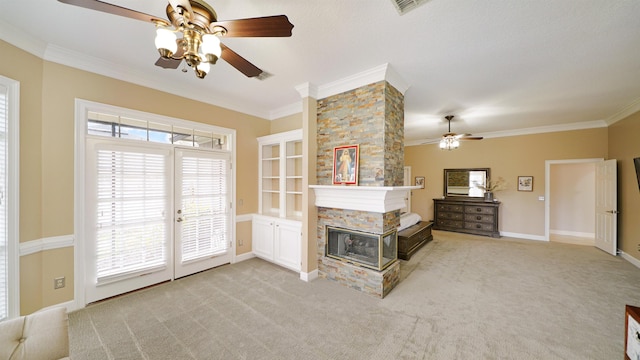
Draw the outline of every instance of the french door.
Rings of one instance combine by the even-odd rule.
[[[230,161],[228,153],[170,148],[146,145],[123,145],[107,140],[88,138],[86,152],[87,167],[86,190],[87,197],[86,244],[85,302],[89,303],[161,282],[174,279],[230,262],[231,258],[230,215]]]
[[[181,149],[176,149],[175,158],[176,179],[175,194],[175,270],[174,277],[178,278],[217,266],[231,262],[229,229],[230,225],[230,198],[229,193],[230,185],[229,180],[230,160],[228,154]]]

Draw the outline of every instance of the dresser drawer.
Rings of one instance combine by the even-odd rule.
[[[464,207],[463,205],[453,204],[438,204],[437,207],[438,212],[462,212],[464,211]]]
[[[485,231],[490,232],[494,231],[494,225],[491,223],[469,222],[465,222],[464,225],[464,229],[471,230]]]
[[[488,214],[492,215],[496,212],[494,207],[477,205],[466,205],[464,211],[468,214]]]
[[[463,228],[463,222],[462,220],[456,221],[457,220],[439,219],[441,218],[437,219],[437,226],[439,227],[458,228]]]
[[[464,214],[463,213],[449,212],[438,212],[437,216],[438,220],[446,219],[453,220],[462,220],[464,216]]]
[[[465,222],[482,222],[489,223],[493,224],[494,220],[494,216],[493,214],[489,215],[483,214],[482,213],[476,214],[470,214],[466,213],[464,217]]]

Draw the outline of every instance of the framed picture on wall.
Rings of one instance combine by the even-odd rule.
[[[424,189],[425,187],[425,177],[419,176],[420,177],[415,177],[415,186],[420,186],[421,189]]]
[[[518,191],[533,191],[533,176],[518,176]]]
[[[354,185],[358,185],[359,152],[359,145],[348,145],[344,146],[338,146],[333,149],[333,184]]]

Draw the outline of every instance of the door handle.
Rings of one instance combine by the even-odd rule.
[[[179,217],[175,220],[178,222],[182,222],[184,219],[181,217]]]
[[[621,213],[617,210],[609,210],[605,212],[613,214],[617,214]]]

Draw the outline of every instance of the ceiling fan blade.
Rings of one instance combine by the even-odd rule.
[[[484,137],[476,136],[463,136],[458,139],[460,140],[482,140],[483,138]]]
[[[169,59],[161,57],[156,61],[155,65],[167,69],[177,69],[181,62],[184,54],[184,48],[182,39],[176,39],[178,46],[176,53]]]
[[[147,22],[158,23],[168,26],[169,24],[166,20],[147,14],[126,8],[117,5],[111,4],[97,0],[58,0],[59,2],[67,4],[73,5],[92,10],[94,10],[130,18]]]
[[[290,37],[292,34],[292,29],[294,25],[290,23],[286,15],[273,16],[222,21],[212,22],[209,27],[211,31],[215,32],[215,27],[222,27],[227,30],[225,36],[230,37]]]
[[[162,57],[159,57],[157,61],[156,60],[155,65],[161,67],[165,69],[177,69],[182,61],[182,59],[177,59],[171,58],[167,59]]]
[[[263,73],[263,71],[245,59],[223,44],[220,44],[222,51],[221,57],[228,63],[248,77],[254,77],[258,76]]]

